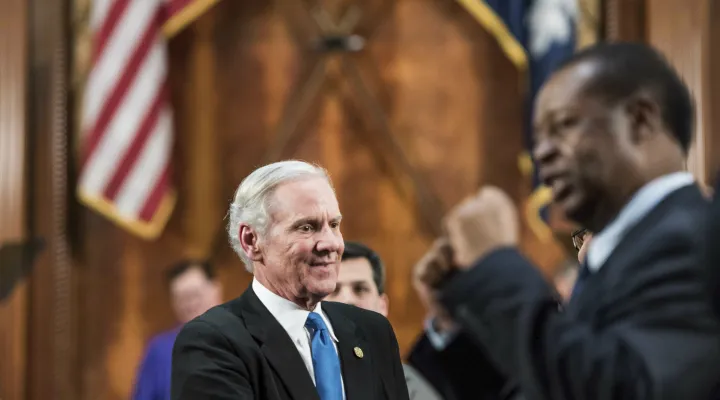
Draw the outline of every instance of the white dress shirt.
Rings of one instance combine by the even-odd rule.
[[[252,284],[252,289],[263,304],[270,312],[285,330],[295,345],[307,369],[314,384],[315,382],[314,370],[311,351],[311,339],[310,332],[304,327],[310,311],[302,308],[293,302],[278,295],[272,292],[254,278]],[[329,319],[322,309],[322,303],[318,303],[314,311],[321,316],[327,327],[337,354],[337,346],[338,340],[335,334],[331,323]],[[343,399],[346,398],[344,386],[344,382],[341,375],[341,381],[343,389]]]
[[[600,232],[594,235],[589,245],[587,255],[587,267],[592,272],[597,272],[604,264],[620,242],[630,230],[643,218],[647,215],[664,199],[670,194],[683,187],[693,184],[695,180],[690,172],[676,172],[654,179],[641,188],[622,209],[614,220]]]

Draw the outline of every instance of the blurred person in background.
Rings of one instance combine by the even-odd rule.
[[[368,247],[360,243],[346,241],[336,288],[334,292],[327,297],[327,301],[334,301],[349,304],[376,312],[387,317],[389,304],[389,300],[385,290],[385,269],[382,261],[377,253]],[[407,364],[403,364],[410,400],[438,400],[442,399],[432,386],[412,367]]]
[[[465,331],[461,330],[440,305],[435,295],[415,272],[428,269],[435,260],[447,258],[440,253],[448,247],[434,246],[423,255],[414,267],[413,286],[426,312],[424,333],[418,338],[408,356],[408,362],[416,368],[441,394],[445,400],[517,400],[516,387],[510,379],[500,372],[497,365],[489,358],[487,353],[477,341]]]
[[[544,84],[537,99],[534,120],[534,154],[542,182],[552,189],[553,201],[569,219],[593,232],[570,302],[564,307],[559,307],[544,277],[518,250],[519,230],[518,213],[511,198],[497,188],[487,186],[452,210],[444,220],[450,257],[438,259],[418,275],[435,293],[452,318],[479,341],[506,373],[518,380],[520,390],[528,399],[583,400],[635,399],[639,400],[708,399],[720,382],[720,325],[711,311],[706,290],[706,232],[703,228],[708,201],[685,166],[694,130],[695,105],[687,87],[668,61],[656,50],[641,43],[603,43],[577,52]]]
[[[222,302],[222,291],[220,283],[216,280],[215,271],[208,261],[184,260],[172,266],[167,273],[167,281],[171,298],[171,304],[177,320],[181,324],[173,329],[155,336],[148,344],[144,357],[137,374],[133,396],[133,400],[170,400],[170,386],[172,349],[177,335],[182,325]]]

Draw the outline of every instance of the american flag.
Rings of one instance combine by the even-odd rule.
[[[149,239],[158,237],[175,205],[175,192],[170,179],[173,141],[173,116],[168,94],[168,71],[167,40],[214,4],[216,0],[94,0],[90,21],[93,40],[90,72],[87,79],[83,101],[81,135],[81,169],[78,186],[78,195],[81,202],[137,235]]]

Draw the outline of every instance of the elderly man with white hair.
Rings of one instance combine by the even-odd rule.
[[[388,320],[380,314],[345,304],[321,301],[335,290],[344,245],[340,224],[342,217],[330,179],[323,168],[300,161],[284,161],[264,166],[251,173],[240,185],[230,206],[228,232],[230,243],[254,278],[251,285],[240,297],[212,309],[185,325],[177,337],[173,352],[171,398],[175,400],[227,399],[298,400],[407,400],[408,396],[396,338]]]

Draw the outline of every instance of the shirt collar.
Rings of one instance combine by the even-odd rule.
[[[589,270],[594,272],[600,269],[607,260],[618,244],[629,230],[633,227],[667,196],[682,187],[692,184],[695,180],[690,172],[675,172],[655,179],[643,186],[622,209],[615,219],[600,232],[594,235],[590,243],[586,257]]]
[[[289,300],[282,297],[269,290],[256,279],[252,280],[252,289],[260,300],[286,331],[293,339],[306,338],[306,333],[305,324],[310,312]],[[316,305],[314,311],[321,315],[327,327],[331,337],[335,342],[339,342],[330,323],[329,319],[322,309],[322,301]]]

